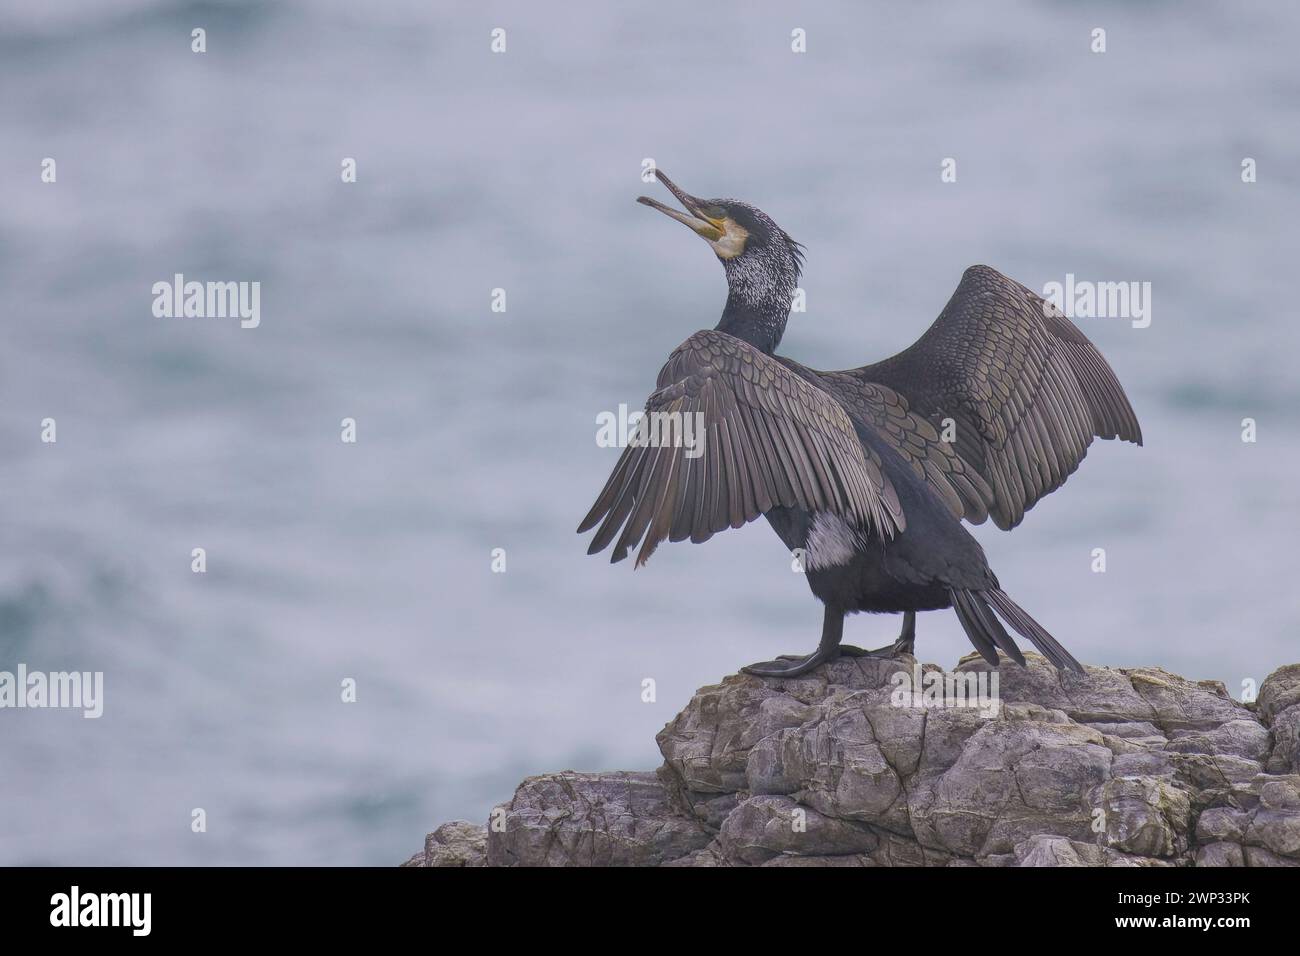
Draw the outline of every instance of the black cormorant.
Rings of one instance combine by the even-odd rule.
[[[986,265],[970,267],[936,321],[911,347],[877,364],[841,371],[817,371],[773,353],[783,336],[802,264],[802,247],[760,210],[741,201],[694,198],[657,171],[683,211],[643,196],[637,200],[690,227],[711,245],[726,273],[729,294],[717,328],[693,334],[670,355],[647,402],[645,422],[660,412],[660,440],[629,443],[578,532],[599,526],[588,554],[614,544],[612,562],[622,560],[639,542],[638,567],[664,539],[701,541],[764,515],[788,549],[801,551],[808,584],[826,608],[820,645],[812,654],[749,665],[744,671],[764,677],[795,677],[843,654],[889,656],[914,650],[915,612],[952,607],[978,653],[996,667],[999,650],[1023,666],[1023,656],[1001,621],[1026,638],[1057,667],[1083,670],[1075,658],[1002,590],[979,544],[960,521],[1013,528],[1039,499],[1059,487],[1080,463],[1094,437],[1142,443],[1139,424],[1122,388],[1104,358],[1078,329],[1039,296]],[[844,615],[855,611],[904,613],[902,632],[893,645],[872,652],[841,644]],[[680,415],[705,426],[698,443],[686,442]]]

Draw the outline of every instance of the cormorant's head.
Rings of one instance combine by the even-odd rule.
[[[751,205],[734,199],[700,199],[679,188],[659,169],[656,176],[685,208],[681,211],[645,196],[638,197],[638,202],[651,207],[686,225],[709,244],[723,265],[729,288],[727,305],[718,328],[746,339],[765,351],[773,351],[783,334],[803,263],[802,247],[762,211]]]
[[[651,207],[686,225],[707,241],[724,265],[739,259],[764,260],[765,268],[791,273],[796,280],[802,265],[802,246],[796,242],[768,216],[756,207],[736,199],[701,199],[687,193],[670,180],[660,169],[654,173],[683,206],[685,211],[678,210],[646,196],[638,197],[638,202]]]

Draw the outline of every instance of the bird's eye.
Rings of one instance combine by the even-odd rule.
[[[711,219],[720,220],[727,217],[727,213],[724,207],[717,205],[713,205],[708,207],[704,210],[705,214]]]

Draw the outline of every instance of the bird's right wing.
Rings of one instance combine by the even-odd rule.
[[[611,560],[620,561],[641,541],[636,565],[643,564],[662,540],[701,542],[727,527],[739,527],[778,506],[836,513],[854,525],[890,537],[906,525],[899,500],[874,453],[863,446],[846,412],[834,398],[746,342],[722,332],[701,331],[676,348],[658,376],[658,388],[647,401],[643,440],[629,443],[595,504],[578,528],[579,534],[601,524],[587,552],[598,553],[618,537]]]

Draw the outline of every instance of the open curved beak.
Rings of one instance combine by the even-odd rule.
[[[710,218],[702,210],[703,202],[683,191],[660,170],[656,169],[655,174],[657,179],[664,184],[682,205],[686,211],[678,210],[646,196],[639,196],[637,201],[661,212],[677,221],[686,225],[703,238],[712,242],[721,239],[727,230],[722,220]]]

